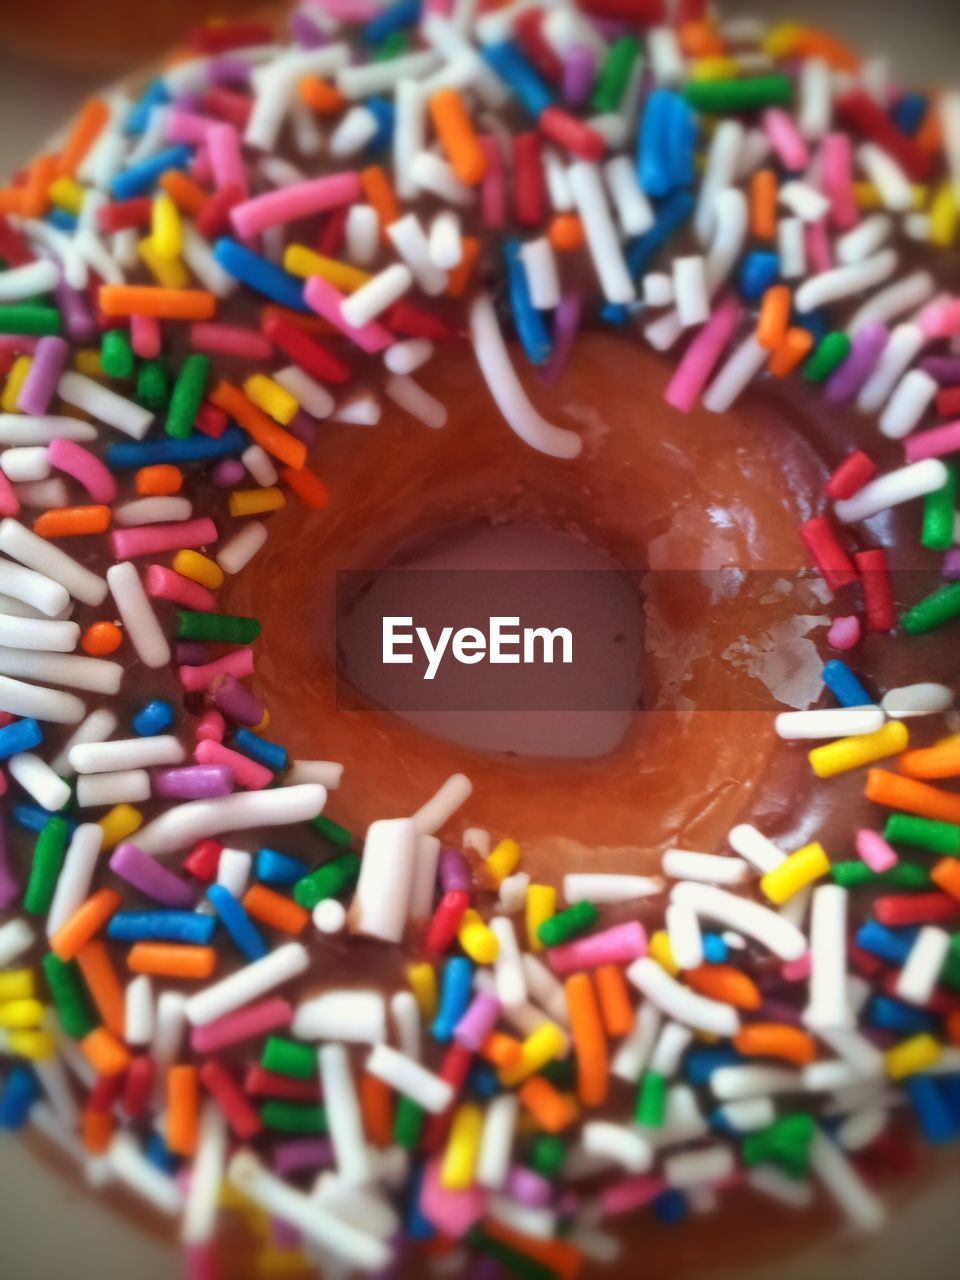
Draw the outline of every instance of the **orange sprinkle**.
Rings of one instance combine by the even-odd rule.
[[[731,966],[715,964],[705,964],[685,972],[685,979],[688,986],[697,993],[741,1009],[752,1010],[761,1007],[761,993],[749,977]]]
[[[602,965],[594,971],[594,978],[601,1015],[607,1035],[611,1037],[620,1037],[626,1035],[632,1028],[635,1020],[627,983],[622,970],[615,965]]]
[[[948,1038],[953,1045],[960,1046],[960,1011],[956,1011],[948,1016],[946,1022],[946,1029]]]
[[[792,43],[791,56],[803,59],[820,58],[827,62],[834,70],[852,72],[858,70],[861,61],[849,48],[827,33],[817,28],[798,28]]]
[[[945,857],[938,862],[932,869],[930,875],[933,883],[960,903],[960,861],[955,858]]]
[[[51,950],[63,961],[69,961],[76,957],[79,950],[94,937],[118,909],[121,903],[121,895],[113,889],[103,887],[85,900],[53,936],[50,940]]]
[[[748,1056],[760,1056],[780,1058],[800,1066],[813,1062],[817,1056],[817,1046],[812,1036],[800,1029],[787,1024],[771,1023],[758,1023],[743,1027],[734,1039],[734,1046],[741,1053]]]
[[[953,823],[960,823],[960,795],[954,795],[920,782],[880,769],[869,769],[865,794],[870,801],[885,807],[901,810],[915,815]]]
[[[449,274],[446,295],[452,297],[461,297],[465,291],[473,272],[481,250],[481,240],[476,237],[463,237],[461,242],[462,250],[461,262]]]
[[[522,1054],[522,1047],[521,1042],[505,1033],[494,1031],[488,1035],[481,1049],[481,1056],[499,1068],[508,1068],[515,1065],[520,1061]]]
[[[97,504],[84,506],[54,508],[45,512],[34,521],[34,532],[45,538],[59,538],[103,533],[110,526],[111,510],[109,506]]]
[[[360,172],[361,182],[366,201],[376,210],[380,224],[381,239],[386,239],[386,227],[400,217],[400,207],[388,175],[381,166],[369,166]]]
[[[93,98],[86,103],[76,118],[59,157],[57,168],[58,175],[73,177],[78,167],[109,120],[111,111],[103,99]]]
[[[102,621],[93,624],[84,632],[81,641],[81,649],[90,656],[104,656],[114,653],[121,645],[123,638],[122,632],[118,626],[112,622]]]
[[[0,215],[15,214],[20,214],[22,210],[24,197],[24,187],[19,187],[0,188]]]
[[[124,992],[105,944],[99,940],[92,940],[82,947],[76,955],[76,960],[89,993],[107,1029],[118,1037],[123,1038],[125,1031],[125,1001]]]
[[[950,778],[960,776],[960,737],[953,737],[948,740],[928,748],[909,751],[900,756],[899,767],[902,772],[913,778],[927,779]]]
[[[106,1151],[112,1138],[114,1129],[114,1119],[111,1111],[98,1111],[88,1107],[83,1111],[81,1137],[84,1146],[93,1154],[101,1154]]]
[[[573,252],[581,248],[585,242],[585,238],[581,221],[578,215],[571,213],[562,213],[553,217],[548,228],[548,238],[551,246],[559,252]]]
[[[913,139],[914,144],[921,150],[929,154],[938,154],[942,151],[943,145],[941,109],[939,95],[933,95],[924,118]]]
[[[361,1073],[358,1084],[358,1093],[365,1135],[373,1145],[383,1148],[390,1146],[392,1142],[393,1116],[393,1099],[390,1087],[377,1078],[367,1073]]]
[[[26,183],[22,191],[20,210],[24,217],[33,218],[40,218],[47,212],[50,203],[48,191],[56,176],[57,160],[54,155],[42,155],[35,160],[28,170]]]
[[[761,169],[752,177],[749,188],[750,230],[753,236],[759,239],[771,240],[775,237],[777,229],[777,199],[778,189],[776,173],[770,169]]]
[[[763,296],[756,329],[756,339],[760,346],[772,351],[778,349],[785,340],[789,322],[792,298],[790,288],[785,285],[777,285],[768,289]]]
[[[197,1137],[199,1101],[199,1084],[197,1067],[191,1065],[174,1065],[169,1068],[167,1074],[167,1102],[166,1145],[172,1153],[189,1157],[195,1153]]]
[[[213,947],[183,944],[138,942],[132,947],[127,958],[128,967],[132,972],[186,979],[205,979],[212,975],[216,962],[216,951]]]
[[[251,917],[271,927],[290,934],[299,934],[306,926],[310,918],[309,912],[290,899],[260,884],[255,884],[247,891],[242,900],[243,907]]]
[[[540,1128],[549,1133],[558,1133],[573,1124],[579,1116],[578,1108],[572,1096],[560,1093],[545,1077],[533,1075],[520,1088],[517,1095],[520,1102],[533,1116]]]
[[[210,402],[222,409],[242,427],[262,448],[288,466],[296,470],[302,469],[305,464],[307,451],[304,443],[275,423],[238,388],[225,381],[221,381],[209,396]]]
[[[122,316],[141,315],[170,320],[207,320],[212,318],[216,311],[216,297],[206,290],[165,288],[158,286],[104,285],[99,288],[98,299],[101,311],[108,316]]]
[[[770,373],[779,378],[785,378],[806,358],[813,345],[813,337],[807,330],[796,327],[788,330],[782,344],[772,353],[768,365]]]
[[[583,1254],[567,1240],[550,1238],[545,1240],[521,1233],[497,1220],[487,1218],[482,1225],[485,1233],[550,1270],[562,1280],[575,1280],[583,1268]]]
[[[326,506],[329,500],[329,491],[323,481],[311,470],[305,466],[297,470],[290,467],[285,467],[280,470],[279,474],[284,483],[304,502],[310,507],[318,509]]]
[[[459,180],[469,186],[474,186],[481,182],[486,172],[486,156],[474,129],[472,121],[459,92],[453,88],[443,88],[432,94],[429,100],[429,110],[440,141],[454,172]]]
[[[195,218],[204,210],[209,198],[200,186],[180,170],[167,170],[160,178],[158,185],[174,202],[180,211],[190,217]]]
[[[578,1095],[584,1106],[600,1106],[605,1100],[609,1090],[609,1068],[606,1036],[592,981],[588,973],[579,973],[567,979],[564,989],[577,1067]]]
[[[81,1042],[81,1047],[85,1055],[101,1076],[116,1076],[124,1073],[129,1065],[131,1055],[118,1037],[106,1027],[101,1026],[88,1033]]]
[[[686,22],[679,27],[679,37],[682,51],[689,58],[702,58],[722,56],[726,50],[726,45],[722,37],[706,23],[698,22]]]
[[[319,77],[313,74],[302,77],[299,86],[299,93],[302,101],[319,115],[336,115],[343,109],[346,100],[339,90]]]
[[[156,464],[139,469],[135,475],[135,489],[138,494],[145,496],[169,496],[179,493],[183,483],[183,475],[179,468],[171,464]]]

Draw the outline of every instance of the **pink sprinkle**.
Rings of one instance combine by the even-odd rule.
[[[419,1211],[444,1236],[453,1239],[459,1239],[482,1219],[486,1211],[487,1197],[482,1188],[475,1184],[466,1190],[450,1190],[443,1187],[441,1181],[442,1158],[434,1158],[427,1163],[421,1186]]]
[[[906,461],[911,462],[948,455],[960,451],[960,420],[909,436],[904,443]]]
[[[168,141],[193,146],[206,142],[210,131],[217,124],[216,120],[182,108],[172,107],[167,112],[164,131]]]
[[[951,337],[960,334],[960,299],[950,298],[932,302],[923,310],[918,322],[929,340]]]
[[[182,687],[189,692],[203,691],[209,688],[218,676],[229,674],[238,679],[242,679],[253,674],[253,650],[248,647],[241,647],[222,657],[204,665],[192,666],[179,666],[178,673]]]
[[[161,347],[161,332],[159,322],[155,317],[145,315],[135,314],[130,318],[130,328],[131,344],[136,355],[142,359],[155,359],[160,355]]]
[[[56,439],[47,446],[47,456],[50,464],[79,482],[97,503],[110,504],[116,500],[117,486],[113,474],[99,458],[86,448],[72,441]]]
[[[478,138],[486,159],[486,168],[480,191],[481,199],[481,215],[484,227],[493,230],[502,230],[506,224],[507,190],[503,158],[499,142],[495,137],[487,135]]]
[[[146,581],[147,594],[156,599],[162,599],[178,604],[187,609],[203,612],[213,611],[216,605],[216,600],[213,594],[199,584],[169,568],[156,564],[152,564],[147,568]]]
[[[809,950],[796,960],[784,963],[781,969],[781,975],[784,981],[791,982],[797,982],[806,981],[810,976],[812,969],[811,955]]]
[[[332,284],[317,275],[307,279],[303,298],[316,313],[333,325],[365,351],[372,354],[382,351],[392,344],[394,339],[390,331],[374,319],[357,328],[349,325],[342,316],[344,297]]]
[[[805,228],[805,242],[808,261],[814,273],[821,273],[831,270],[834,265],[827,228],[826,219],[821,219],[815,222],[808,223]]]
[[[194,1051],[200,1053],[212,1053],[242,1041],[283,1028],[291,1022],[294,1010],[288,1001],[280,997],[272,997],[228,1014],[205,1025],[191,1030],[191,1045]]]
[[[628,1213],[647,1206],[667,1188],[663,1178],[655,1175],[640,1175],[625,1179],[601,1190],[600,1199],[605,1215],[612,1216]]]
[[[810,153],[806,142],[798,130],[792,118],[783,110],[776,108],[770,108],[764,112],[762,122],[764,131],[772,147],[787,170],[793,172],[800,172],[806,169],[810,162]]]
[[[220,1273],[217,1248],[215,1244],[208,1242],[196,1244],[191,1244],[186,1247],[186,1275],[185,1280],[218,1280]]]
[[[261,790],[273,783],[274,777],[270,770],[245,756],[209,739],[205,739],[197,743],[194,752],[194,758],[199,764],[224,765],[232,769],[237,783],[248,790]]]
[[[191,179],[201,186],[207,187],[213,184],[213,176],[211,159],[206,145],[201,145],[195,152],[190,162],[188,172]]]
[[[381,11],[379,4],[374,0],[317,0],[317,7],[332,17],[336,18],[345,23],[366,23],[372,21]]]
[[[300,183],[264,194],[233,207],[231,217],[235,230],[242,237],[252,236],[268,227],[285,223],[360,201],[362,197],[362,186],[357,173],[343,173]]]
[[[216,190],[223,190],[232,186],[238,188],[246,198],[248,192],[247,171],[244,163],[239,135],[236,128],[229,124],[217,124],[209,129],[206,139]]]
[[[822,147],[822,184],[824,193],[831,202],[831,222],[836,231],[847,231],[858,223],[859,215],[853,183],[853,162],[851,142],[848,134],[832,133],[825,138]]]
[[[0,515],[7,516],[18,516],[21,509],[19,500],[13,487],[5,473],[0,472]]]
[[[226,724],[223,716],[216,708],[211,708],[203,714],[196,727],[196,738],[198,742],[205,740],[217,742],[222,742],[226,731]]]
[[[742,308],[735,298],[729,297],[719,303],[706,323],[697,333],[673,374],[664,396],[665,402],[682,412],[690,412],[697,404],[705,386],[737,327],[742,315]]]
[[[606,964],[624,964],[645,955],[647,948],[646,932],[638,921],[630,921],[589,936],[549,949],[547,956],[550,967],[555,974],[562,975]]]
[[[270,359],[273,351],[271,342],[263,334],[251,329],[212,322],[192,324],[190,328],[190,345],[194,350],[235,356],[256,361]]]
[[[861,625],[860,620],[855,614],[834,618],[827,634],[827,642],[832,648],[842,651],[851,649],[858,644],[861,636]]]
[[[899,860],[898,855],[888,842],[878,833],[869,829],[861,829],[857,832],[855,844],[856,852],[863,862],[874,872],[881,873],[888,870],[897,864]]]
[[[124,560],[146,555],[155,555],[183,549],[195,549],[217,542],[217,531],[214,522],[206,517],[175,523],[140,526],[114,531],[110,536],[115,559]]]

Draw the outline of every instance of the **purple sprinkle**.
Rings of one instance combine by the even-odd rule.
[[[301,1236],[299,1230],[284,1220],[276,1217],[271,1217],[270,1224],[272,1241],[278,1250],[292,1250],[298,1248],[301,1242]]]
[[[15,901],[19,894],[19,887],[14,875],[10,861],[7,843],[7,828],[6,815],[0,810],[0,910],[6,910]]]
[[[215,704],[223,714],[236,723],[247,726],[255,726],[263,722],[265,711],[263,706],[251,692],[231,675],[228,674],[215,680],[211,687]]]
[[[552,1197],[552,1186],[547,1180],[532,1170],[519,1166],[513,1166],[509,1172],[505,1189],[507,1195],[528,1206],[541,1208],[549,1205]]]
[[[93,342],[98,336],[97,327],[84,294],[61,281],[54,290],[54,295],[68,334],[75,343],[81,344]]]
[[[921,360],[920,368],[942,386],[952,386],[960,384],[960,357],[938,356],[928,356]]]
[[[307,1169],[329,1166],[333,1165],[333,1153],[331,1141],[326,1138],[305,1138],[286,1141],[275,1146],[273,1153],[273,1167],[278,1176],[285,1177]]]
[[[287,430],[310,447],[316,442],[318,428],[316,420],[301,409],[295,415],[287,425]]]
[[[949,550],[944,557],[942,565],[942,576],[949,581],[953,581],[960,580],[960,548]]]
[[[38,342],[31,366],[23,382],[17,401],[17,409],[28,415],[39,416],[46,414],[53,398],[61,375],[66,367],[70,349],[68,343],[60,336],[46,336]]]
[[[295,41],[304,49],[310,50],[322,47],[327,43],[327,39],[317,28],[306,13],[299,11],[294,13],[291,20],[291,33]]]
[[[228,765],[196,765],[155,771],[153,775],[153,791],[155,795],[186,800],[193,799],[219,798],[231,794],[234,788],[234,773]]]
[[[854,338],[849,354],[827,382],[825,396],[828,402],[836,404],[852,400],[866,382],[888,341],[889,331],[884,325],[875,324],[866,326]]]
[[[194,666],[204,665],[211,660],[212,656],[208,647],[204,643],[197,641],[179,641],[176,646],[176,654],[175,658],[177,665]]]
[[[251,77],[251,67],[244,59],[228,55],[223,55],[212,60],[208,65],[208,74],[211,85],[222,87],[234,85],[244,87],[249,85]]]
[[[231,488],[236,486],[244,480],[246,473],[244,465],[237,458],[227,458],[216,464],[211,473],[211,478],[215,486],[222,488]]]
[[[586,45],[576,44],[570,46],[564,63],[563,92],[564,99],[569,105],[579,106],[585,104],[595,81],[596,65],[596,56],[593,49]]]
[[[476,995],[454,1029],[454,1039],[458,1045],[474,1053],[479,1052],[487,1038],[493,1030],[501,1011],[501,1002],[493,994],[481,993]]]
[[[111,857],[109,865],[112,871],[148,897],[169,907],[190,909],[195,905],[196,897],[190,886],[165,867],[132,843],[126,842],[118,846]]]
[[[439,856],[438,869],[441,885],[444,893],[460,890],[470,892],[473,884],[468,861],[460,850],[452,848],[442,848]]]
[[[556,385],[564,373],[579,329],[583,303],[581,295],[571,291],[563,296],[554,316],[553,349],[549,360],[539,372],[540,381],[548,385]]]

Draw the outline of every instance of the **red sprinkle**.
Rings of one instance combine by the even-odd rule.
[[[88,1095],[86,1106],[90,1110],[100,1112],[106,1112],[110,1111],[120,1096],[124,1080],[122,1075],[100,1076]]]
[[[873,478],[877,470],[876,465],[868,455],[860,449],[846,457],[830,477],[826,486],[826,494],[832,500],[845,500],[851,497]]]
[[[251,20],[228,23],[214,23],[193,28],[188,37],[190,47],[201,54],[214,55],[245,47],[272,43],[275,37],[273,29],[266,23]]]
[[[197,229],[206,239],[213,239],[228,232],[231,228],[229,216],[231,208],[245,200],[245,193],[238,184],[230,184],[213,193],[197,217],[195,223]]]
[[[101,231],[109,233],[127,229],[147,227],[151,221],[153,200],[149,197],[136,197],[129,200],[105,204],[97,210],[97,219]]]
[[[198,411],[194,423],[196,430],[209,437],[216,439],[220,437],[226,429],[228,422],[227,414],[220,408],[208,402],[203,402]]]
[[[542,159],[542,144],[538,133],[528,132],[515,135],[513,139],[514,183],[514,209],[516,221],[522,226],[540,227],[546,218],[546,198]]]
[[[852,131],[868,138],[890,154],[913,182],[925,182],[931,173],[932,156],[923,151],[894,125],[890,118],[870,96],[861,89],[854,89],[838,98],[836,102],[836,111],[841,122]]]
[[[439,312],[429,312],[402,298],[388,310],[383,319],[384,324],[392,331],[410,337],[422,337],[438,342],[458,340],[460,335],[452,325],[448,324]]]
[[[233,124],[239,128],[245,128],[252,110],[253,102],[249,96],[241,94],[219,87],[214,87],[207,90],[200,99],[200,107],[202,112]]]
[[[538,8],[532,8],[521,14],[515,21],[515,32],[524,53],[540,74],[549,81],[557,82],[562,78],[564,70],[563,62],[553,47],[546,39],[543,33],[544,12]]]
[[[316,251],[321,255],[332,258],[339,258],[343,247],[346,222],[349,211],[348,206],[341,206],[331,211],[324,220],[322,227],[316,241]]]
[[[262,327],[264,334],[278,347],[309,374],[324,381],[336,383],[346,382],[351,376],[349,368],[326,348],[291,322],[276,314],[269,314],[263,320]]]
[[[834,591],[858,581],[858,575],[853,563],[826,517],[816,516],[805,522],[800,529],[801,537],[815,565],[829,588]]]
[[[874,904],[874,913],[878,921],[888,927],[904,926],[944,921],[956,917],[960,912],[960,905],[948,895],[937,892],[915,894],[893,895],[879,897]]]
[[[319,1084],[315,1081],[298,1079],[269,1071],[258,1065],[251,1065],[247,1070],[243,1086],[250,1095],[273,1097],[296,1101],[315,1102],[320,1100]]]
[[[5,217],[0,217],[0,255],[10,268],[28,264],[34,260],[34,256],[25,240],[18,231],[11,226]]]
[[[427,950],[436,954],[445,952],[452,943],[457,934],[463,916],[469,905],[469,895],[466,890],[452,890],[444,894],[437,906],[428,928],[425,943]]]
[[[262,1129],[262,1122],[240,1086],[218,1059],[212,1058],[206,1061],[200,1071],[200,1081],[214,1099],[236,1137],[247,1140]]]
[[[216,878],[219,861],[224,846],[211,839],[204,839],[197,843],[183,862],[183,868],[198,879],[207,882],[213,882]]]
[[[892,585],[886,553],[882,548],[855,553],[854,561],[861,580],[866,618],[867,630],[879,633],[892,631],[896,618]]]
[[[600,161],[606,153],[606,144],[602,136],[589,126],[561,109],[552,106],[542,111],[538,122],[541,132],[552,141],[588,161]]]
[[[142,1115],[149,1105],[152,1092],[155,1070],[154,1060],[145,1054],[133,1058],[126,1072],[122,1101],[122,1107],[126,1115],[132,1119]]]
[[[941,389],[938,393],[936,399],[936,410],[939,415],[945,417],[953,417],[960,416],[960,386],[951,386]]]

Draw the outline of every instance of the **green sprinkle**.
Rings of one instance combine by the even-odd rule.
[[[328,1129],[325,1107],[320,1104],[305,1104],[279,1099],[270,1099],[260,1108],[260,1117],[265,1127],[286,1132],[299,1133],[326,1134]]]
[[[611,47],[601,69],[591,103],[592,110],[599,113],[613,113],[618,111],[632,73],[640,48],[638,40],[632,36],[623,36],[615,41]]]
[[[788,76],[771,75],[757,78],[710,81],[693,81],[684,86],[683,95],[688,104],[696,110],[707,114],[725,114],[753,110],[776,105],[789,105],[793,97],[793,84]]]
[[[51,997],[60,1023],[65,1033],[75,1039],[81,1039],[96,1027],[97,1021],[89,1006],[84,986],[77,966],[74,962],[66,963],[53,953],[43,956],[42,965]]]
[[[120,329],[107,331],[103,336],[101,347],[101,365],[104,373],[111,379],[125,380],[132,377],[135,370],[135,359],[133,350],[126,332]]]
[[[893,843],[903,843],[922,848],[941,855],[960,856],[960,825],[906,814],[893,814],[888,817],[883,834],[885,839]]]
[[[352,834],[348,830],[321,814],[311,821],[310,825],[316,830],[330,843],[339,847],[349,846],[352,842]]]
[[[926,633],[960,616],[960,582],[953,582],[939,589],[904,613],[901,618],[901,625],[908,635],[918,635]]]
[[[557,1135],[541,1134],[534,1140],[527,1163],[528,1167],[544,1178],[551,1179],[558,1175],[565,1161],[567,1153],[567,1146]]]
[[[425,1117],[424,1109],[407,1096],[399,1095],[395,1109],[392,1135],[395,1143],[402,1148],[408,1150],[415,1150],[418,1146]]]
[[[599,915],[597,908],[591,903],[583,901],[547,919],[538,927],[537,934],[539,940],[547,947],[557,946],[575,937],[593,926]]]
[[[928,870],[918,864],[901,862],[883,872],[877,873],[860,860],[832,864],[831,872],[834,882],[846,888],[855,888],[870,885],[880,885],[899,888],[920,890],[929,888],[931,882]]]
[[[178,613],[177,640],[203,641],[243,645],[252,643],[260,636],[261,626],[257,619],[239,616],[214,613],[206,613],[180,609]]]
[[[947,463],[948,480],[941,489],[925,496],[921,539],[923,547],[936,551],[948,551],[953,545],[954,524],[957,501],[957,468],[953,463]]]
[[[160,411],[166,406],[169,395],[169,376],[165,363],[160,359],[144,361],[139,367],[136,386],[136,398],[143,406],[156,412]]]
[[[44,826],[36,839],[30,875],[23,900],[24,909],[32,915],[45,915],[49,910],[65,856],[68,833],[68,823],[61,817],[52,817]]]
[[[554,1059],[549,1062],[536,1073],[544,1078],[560,1092],[575,1088],[577,1074],[576,1063],[571,1055],[565,1059]]]
[[[294,900],[305,909],[311,910],[322,900],[335,897],[344,892],[360,874],[360,858],[352,852],[347,852],[332,860],[296,883],[293,893]]]
[[[804,366],[803,375],[809,382],[822,383],[829,377],[848,356],[851,348],[851,339],[844,333],[836,331],[827,334],[818,344]]]
[[[481,1227],[474,1227],[467,1236],[469,1243],[482,1252],[502,1263],[510,1273],[524,1280],[556,1280],[557,1273],[528,1255],[485,1232]]]
[[[192,435],[195,420],[204,396],[210,363],[208,356],[201,354],[190,354],[184,360],[177,377],[170,398],[165,429],[169,436],[182,439]]]
[[[816,1132],[816,1123],[812,1115],[806,1112],[798,1112],[781,1118],[766,1128],[748,1134],[744,1137],[741,1152],[744,1163],[749,1166],[770,1162],[778,1164],[791,1176],[799,1179],[807,1175],[809,1160],[809,1149]]]
[[[377,62],[389,61],[408,51],[410,46],[408,37],[403,31],[395,31],[386,37],[375,50],[373,60]]]
[[[317,1057],[314,1047],[281,1037],[270,1035],[267,1040],[261,1058],[261,1065],[265,1070],[300,1079],[313,1079],[317,1073]]]
[[[0,333],[22,335],[47,336],[59,334],[61,326],[60,312],[54,307],[25,303],[13,305],[0,305]]]
[[[642,1076],[637,1096],[635,1111],[635,1123],[650,1128],[659,1128],[663,1126],[666,1106],[667,1080],[663,1075],[657,1072],[647,1070]]]

